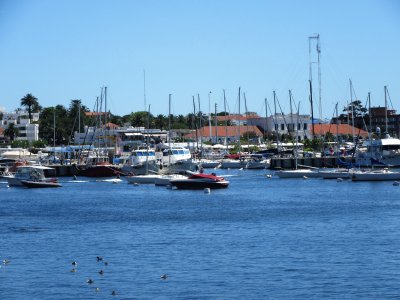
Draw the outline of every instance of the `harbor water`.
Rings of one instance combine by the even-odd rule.
[[[59,178],[63,187],[51,189],[33,189],[10,187],[4,182],[0,182],[0,258],[2,262],[0,269],[0,299],[238,299],[400,299],[400,187],[390,182],[358,182],[315,179],[291,179],[267,178],[273,171],[217,170],[217,174],[225,176],[230,182],[229,188],[210,192],[173,190],[152,185],[131,185],[123,179],[118,183],[81,177],[74,180],[70,177]]]

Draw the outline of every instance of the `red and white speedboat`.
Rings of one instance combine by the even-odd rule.
[[[179,189],[201,189],[208,188],[212,189],[223,188],[227,188],[229,184],[229,181],[226,181],[223,177],[217,176],[213,173],[212,174],[196,173],[191,173],[191,175],[187,178],[178,179],[174,179],[170,180],[170,184],[175,187]]]

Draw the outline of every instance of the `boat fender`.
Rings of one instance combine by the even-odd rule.
[[[209,194],[210,194],[211,191],[210,188],[204,188],[204,193]]]

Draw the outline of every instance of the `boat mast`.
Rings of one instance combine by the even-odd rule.
[[[339,126],[338,121],[339,123],[338,114],[338,101],[335,106],[336,116],[336,136],[337,158],[337,164],[339,165],[340,146],[339,145]]]
[[[292,94],[291,90],[289,90],[289,94],[290,106],[290,112],[291,118],[290,116],[292,126],[294,126],[293,119],[292,103]],[[291,140],[293,140],[293,136],[291,131],[289,131],[289,126],[288,129],[290,136]]]
[[[218,141],[218,125],[217,110],[217,103],[215,103],[215,127],[214,125],[215,129],[215,142],[217,145]]]
[[[55,106],[53,109],[53,162],[55,165],[55,160],[56,154],[55,150],[56,138],[56,131],[55,114]]]
[[[268,110],[268,102],[266,97],[265,99],[265,120],[264,135],[264,141],[266,141],[267,137],[267,126]]]
[[[143,89],[144,95],[144,105],[145,111],[147,107],[146,102],[147,98],[146,100],[146,74],[144,69],[143,71],[143,87],[144,91]]]
[[[241,93],[241,89],[239,86],[238,99],[238,104],[239,120],[239,129],[238,140],[239,156],[240,156],[241,149],[241,145],[240,136],[241,136],[240,132],[241,128],[240,119],[240,99]]]
[[[202,134],[203,136],[202,131],[203,133],[202,126],[202,115],[200,103],[200,99],[199,92],[197,96],[198,100],[198,104],[199,116],[199,122],[200,136],[201,152],[201,159],[203,156],[203,145]]]
[[[227,124],[227,117],[226,104],[226,100],[225,89],[223,90],[224,102],[224,107],[225,123],[225,142],[227,150],[228,153],[228,139],[227,141],[228,137]]]
[[[171,94],[169,94],[169,123],[168,140],[169,145],[168,158],[168,165],[170,166],[172,150],[171,147]]]
[[[312,89],[312,82],[310,79],[309,83],[310,95],[311,111],[311,118],[312,134],[312,139],[313,141],[315,136],[314,121],[313,104]]]
[[[208,118],[209,128],[209,137],[211,143],[212,141],[212,134],[211,117],[211,105],[210,96],[212,92],[210,90],[208,94],[209,110]]]
[[[149,145],[149,137],[150,131],[149,133],[150,125],[150,103],[148,107],[147,122],[147,145],[146,149],[147,147],[146,164],[146,170],[145,168],[146,176],[148,173],[148,166],[149,150],[150,150]]]
[[[192,97],[193,101],[193,105],[194,119],[195,132],[196,140],[196,153],[198,154],[199,149],[198,144],[198,132],[196,120],[196,114],[195,99],[193,95]]]
[[[246,146],[249,146],[249,128],[247,119],[248,117],[247,102],[246,98],[245,93],[243,93],[245,104],[245,109],[246,123],[247,139],[247,143],[248,145]]]
[[[353,94],[353,90],[352,83],[351,79],[349,79],[350,83],[350,101],[352,117],[352,131],[353,139],[353,143],[355,143],[355,138],[354,121],[354,109],[353,96],[352,98]]]
[[[387,86],[384,86],[384,91],[385,107],[385,134],[388,134],[388,116],[387,111],[388,113],[387,104]]]
[[[298,126],[296,126],[296,145],[295,162],[295,167],[297,170],[298,166]],[[299,123],[299,116],[300,102],[298,103],[297,112],[297,123]]]

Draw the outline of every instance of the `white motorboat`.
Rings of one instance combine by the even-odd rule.
[[[400,139],[387,136],[385,138],[374,140],[369,140],[365,141],[356,154],[355,159],[356,164],[366,167],[370,167],[378,162],[384,165],[396,167],[400,166]]]
[[[293,170],[283,170],[275,171],[275,175],[276,175],[280,178],[306,178],[304,177],[311,178],[320,177],[319,170],[317,169],[297,169]]]
[[[361,171],[353,172],[351,177],[352,181],[376,181],[395,180],[400,180],[400,172],[398,172],[390,171],[389,169],[385,168],[385,169],[366,171]]]
[[[128,182],[128,183],[135,184],[154,184],[156,179],[162,177],[162,175],[156,174],[149,174],[145,175],[139,175],[127,176],[125,177]]]
[[[201,167],[206,168],[216,168],[220,167],[220,163],[221,164],[219,160],[213,160],[205,159],[201,159],[200,161]]]
[[[162,175],[161,177],[155,178],[154,183],[155,185],[160,186],[165,186],[170,185],[170,181],[172,180],[179,179],[187,179],[188,177],[188,176],[177,174],[172,174],[168,175]]]
[[[57,182],[55,178],[46,178],[44,172],[46,170],[55,170],[52,168],[39,165],[26,165],[24,166],[20,166],[16,168],[16,173],[2,177],[7,180],[9,186],[24,186],[23,181]]]
[[[247,160],[241,159],[222,159],[220,168],[223,169],[235,169],[246,168],[247,162]]]
[[[320,177],[322,177],[324,179],[339,179],[337,178],[346,179],[350,179],[351,177],[352,172],[355,172],[351,169],[338,168],[334,168],[332,169],[321,170],[319,171]]]

